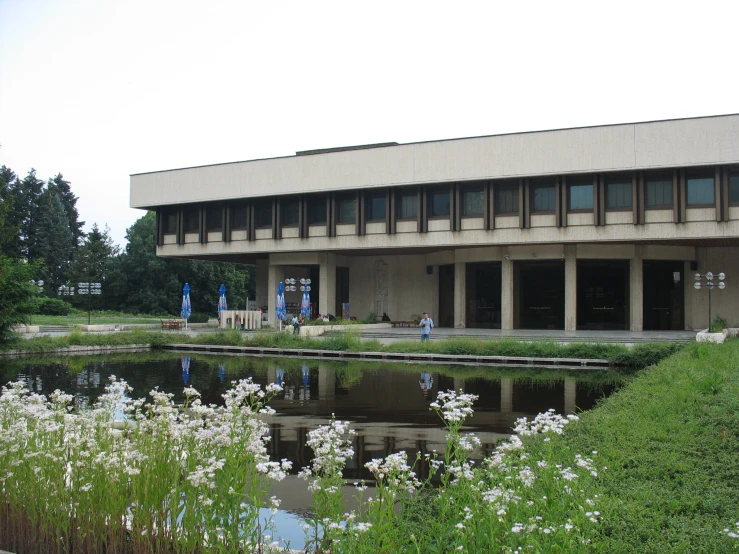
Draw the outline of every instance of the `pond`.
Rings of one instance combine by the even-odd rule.
[[[246,356],[216,356],[205,354],[180,354],[169,352],[145,352],[79,357],[0,359],[2,384],[22,378],[33,392],[47,394],[58,389],[74,395],[76,406],[90,405],[102,394],[111,375],[126,380],[134,389],[132,397],[144,397],[155,387],[174,394],[176,402],[184,400],[183,387],[192,386],[200,392],[204,403],[223,404],[222,395],[234,380],[250,377],[258,384],[279,383],[285,388],[270,404],[278,412],[267,419],[271,430],[269,453],[273,460],[286,458],[293,462],[293,474],[271,491],[283,501],[276,520],[278,533],[295,547],[300,547],[304,538],[297,521],[310,505],[310,495],[304,483],[295,474],[312,460],[312,453],[306,445],[308,431],[328,422],[333,414],[338,419],[351,421],[357,433],[354,443],[354,459],[348,460],[345,475],[348,482],[371,478],[364,463],[405,449],[413,459],[415,452],[427,453],[444,449],[445,431],[439,419],[428,407],[439,391],[452,389],[478,395],[474,415],[464,429],[477,434],[483,444],[478,458],[493,451],[497,441],[510,435],[517,418],[534,416],[551,408],[558,413],[567,414],[589,409],[621,386],[626,377],[612,371],[567,372],[548,369],[425,365],[402,363],[324,361]],[[424,478],[428,469],[422,463],[416,470]],[[352,502],[350,493],[347,498],[350,509]]]

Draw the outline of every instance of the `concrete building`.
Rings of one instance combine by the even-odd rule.
[[[257,301],[273,318],[277,284],[285,278],[311,277],[319,312],[341,314],[341,303],[349,303],[352,316],[387,313],[394,320],[411,320],[428,310],[439,326],[496,328],[670,330],[704,328],[708,321],[707,291],[693,289],[694,273],[726,272],[726,290],[714,292],[714,312],[739,325],[739,115],[708,117],[580,128],[403,144],[391,143],[301,152],[291,156],[131,175],[131,207],[157,211],[157,255],[257,264]],[[287,293],[287,304],[298,303],[298,293]]]

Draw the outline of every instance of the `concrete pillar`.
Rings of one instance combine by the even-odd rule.
[[[507,258],[503,258],[502,262],[501,287],[501,330],[510,330],[514,328],[514,279],[513,262]]]
[[[629,302],[630,308],[630,331],[643,331],[643,247],[638,245],[635,248],[635,253],[634,258],[630,260],[630,298]]]
[[[318,307],[320,314],[334,314],[336,301],[336,255],[329,253],[319,255],[320,273],[319,307]]]
[[[460,391],[464,392],[465,383],[465,379],[463,377],[459,377],[455,376],[453,382],[454,380],[454,390],[459,393]]]
[[[267,382],[268,384],[277,383],[277,366],[275,365],[271,365],[268,367],[267,374]]]
[[[565,330],[570,331],[575,331],[577,327],[577,268],[576,245],[568,245],[564,247],[565,261]]]
[[[466,324],[466,263],[462,262],[455,262],[454,299],[454,328],[465,328]]]
[[[513,378],[501,378],[500,382],[501,384],[501,413],[513,413]]]
[[[256,261],[255,290],[257,307],[261,308],[269,305],[268,297],[269,279],[269,259],[260,259]]]
[[[564,393],[564,410],[565,414],[574,414],[576,411],[576,398],[577,382],[574,378],[566,377],[564,381],[565,388]]]
[[[284,281],[284,266],[270,265],[268,268],[268,285],[267,289],[268,313],[268,322],[273,325],[277,325],[277,321],[275,317],[275,312],[278,287],[278,283]]]
[[[324,365],[319,365],[318,372],[318,377],[319,399],[320,402],[332,405],[335,399],[335,394],[336,376],[334,370],[329,368]]]

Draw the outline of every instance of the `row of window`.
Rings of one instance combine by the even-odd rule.
[[[671,208],[673,204],[673,178],[656,176],[645,179],[645,208]],[[609,210],[631,209],[633,204],[632,181],[628,178],[612,178],[605,181],[605,207]],[[686,179],[687,206],[714,206],[714,176],[698,175]],[[531,190],[531,213],[550,213],[556,210],[556,185],[552,182],[533,182]],[[592,211],[594,207],[594,186],[592,182],[574,182],[567,187],[568,211]],[[519,185],[494,186],[495,215],[518,214],[519,210]],[[482,217],[484,213],[484,189],[478,187],[463,190],[461,194],[461,215],[467,217]],[[397,190],[396,195],[396,220],[416,220],[418,213],[418,194],[414,191]],[[446,218],[450,216],[451,198],[449,188],[428,191],[429,218]],[[368,222],[385,220],[387,212],[385,193],[368,193],[365,198],[366,218]],[[336,223],[354,223],[356,219],[356,196],[352,193],[347,195],[338,195],[336,202]],[[327,206],[326,195],[307,199],[307,217],[309,225],[327,224]],[[280,220],[283,227],[297,226],[299,222],[299,199],[285,199],[280,202]],[[255,228],[272,227],[272,199],[255,201],[254,218]],[[223,209],[219,204],[206,207],[206,231],[221,231],[223,222]],[[183,216],[185,233],[199,232],[199,216],[198,207],[185,207]],[[246,204],[234,204],[232,226],[234,230],[247,229]],[[730,203],[739,203],[739,174],[730,174]],[[177,213],[170,209],[164,216],[164,233],[174,232]]]

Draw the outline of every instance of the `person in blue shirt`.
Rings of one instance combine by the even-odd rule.
[[[431,332],[434,327],[433,320],[429,317],[428,312],[424,312],[423,317],[418,325],[421,327],[421,340],[426,341],[430,339]]]

